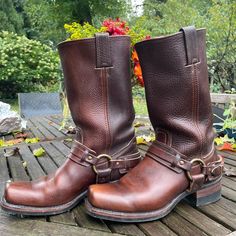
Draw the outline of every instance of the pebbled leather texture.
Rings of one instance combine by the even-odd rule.
[[[111,37],[106,34],[97,34],[92,38],[62,42],[58,47],[65,79],[66,90],[70,109],[73,120],[76,125],[79,132],[67,160],[56,172],[32,182],[14,182],[7,185],[4,196],[6,202],[20,206],[22,210],[26,206],[45,207],[56,206],[67,203],[74,199],[86,190],[90,184],[98,182],[107,182],[117,180],[139,162],[141,157],[137,149],[134,131],[132,124],[134,120],[134,111],[132,103],[130,72],[130,38],[127,36],[117,36]]]
[[[192,40],[191,36],[187,33],[180,32],[173,35],[161,38],[153,39],[139,43],[135,47],[139,56],[145,83],[146,96],[150,118],[157,135],[157,140],[165,143],[177,150],[181,153],[192,158],[203,156],[210,152],[214,137],[212,126],[212,115],[207,68],[205,42],[205,29],[195,31],[197,39]],[[196,55],[192,55],[194,50],[192,48],[196,44],[198,53],[197,60],[193,64],[189,64],[188,58],[196,59]],[[188,53],[189,49],[190,48],[191,53]],[[191,42],[194,45],[190,46]]]
[[[162,216],[156,215],[156,220],[166,214],[164,209],[171,205],[173,200],[185,192],[193,193],[210,183],[221,178],[223,168],[222,159],[216,154],[213,142],[214,135],[212,124],[212,116],[205,49],[205,29],[196,30],[192,27],[185,27],[178,33],[164,37],[155,38],[143,41],[135,45],[139,58],[143,74],[149,117],[156,133],[156,141],[152,143],[143,161],[117,182],[98,185],[90,185],[88,193],[89,204],[99,210],[93,212],[92,208],[88,208],[88,212],[93,215],[120,221],[127,221],[132,215],[132,220],[136,219],[135,212],[138,220],[139,212],[145,212],[147,218],[142,218],[143,222],[155,211],[163,211]],[[130,215],[127,213],[135,213]]]

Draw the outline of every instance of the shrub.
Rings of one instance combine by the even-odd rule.
[[[41,91],[46,87],[55,86],[58,80],[60,72],[59,69],[59,58],[56,52],[49,47],[35,40],[30,40],[23,36],[19,36],[13,33],[2,31],[0,34],[0,98],[14,98],[18,92]]]

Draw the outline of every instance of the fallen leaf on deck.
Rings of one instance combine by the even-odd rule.
[[[5,141],[3,146],[11,146],[17,144],[18,144],[24,141],[24,139],[22,138],[17,138],[19,139],[14,139],[6,141]]]
[[[17,147],[13,149],[10,149],[6,150],[5,154],[4,152],[4,157],[8,157],[13,156],[19,153],[19,148]]]
[[[23,167],[26,168],[27,166],[27,162],[25,161],[23,162],[22,163]]]
[[[138,121],[134,123],[134,127],[138,127],[145,126],[145,124]]]
[[[222,138],[220,137],[218,137],[214,139],[214,143],[215,142],[217,146],[220,145],[224,144],[224,142]]]
[[[224,168],[224,175],[228,176],[229,177],[236,177],[236,170],[235,170],[231,168],[227,169],[229,168]]]
[[[0,139],[0,147],[4,146],[4,140]]]
[[[138,145],[141,144],[147,144],[147,143],[143,137],[141,136],[137,136],[136,138],[136,142]]]
[[[29,138],[25,139],[25,143],[36,143],[40,141],[41,140],[37,137],[33,138]]]
[[[33,149],[33,153],[35,157],[40,157],[44,155],[45,153],[45,151],[42,147],[34,150]]]
[[[225,143],[233,143],[231,144],[235,143],[235,142],[234,138],[229,138],[227,134],[225,135],[223,136],[225,137],[218,137],[214,139],[214,140],[216,144],[217,145],[221,145]]]
[[[13,136],[16,138],[24,138],[24,139],[28,137],[28,133],[18,133]]]
[[[231,151],[236,152],[236,149],[233,148],[233,144],[227,142],[226,141],[223,145],[217,148],[219,151],[223,151],[223,150],[227,151]]]
[[[67,142],[72,142],[74,140],[71,138],[67,138],[63,140]]]
[[[137,136],[136,139],[137,144],[148,144],[146,143],[151,142],[155,140],[155,136],[151,135],[146,136],[148,135],[140,135],[142,136]]]

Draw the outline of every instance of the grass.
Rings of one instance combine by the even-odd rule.
[[[147,116],[148,114],[146,103],[146,100],[143,98],[138,97],[134,97],[133,99],[133,103],[136,115],[140,115]]]

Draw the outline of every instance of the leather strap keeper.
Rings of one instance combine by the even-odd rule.
[[[184,27],[179,30],[183,32],[183,33],[185,45],[186,54],[187,58],[187,65],[190,65],[198,62],[199,60],[198,54],[197,37],[197,32],[195,27],[193,26],[187,26],[189,27]]]
[[[112,67],[111,50],[109,34],[107,33],[96,33],[95,36],[96,54],[96,68]]]

